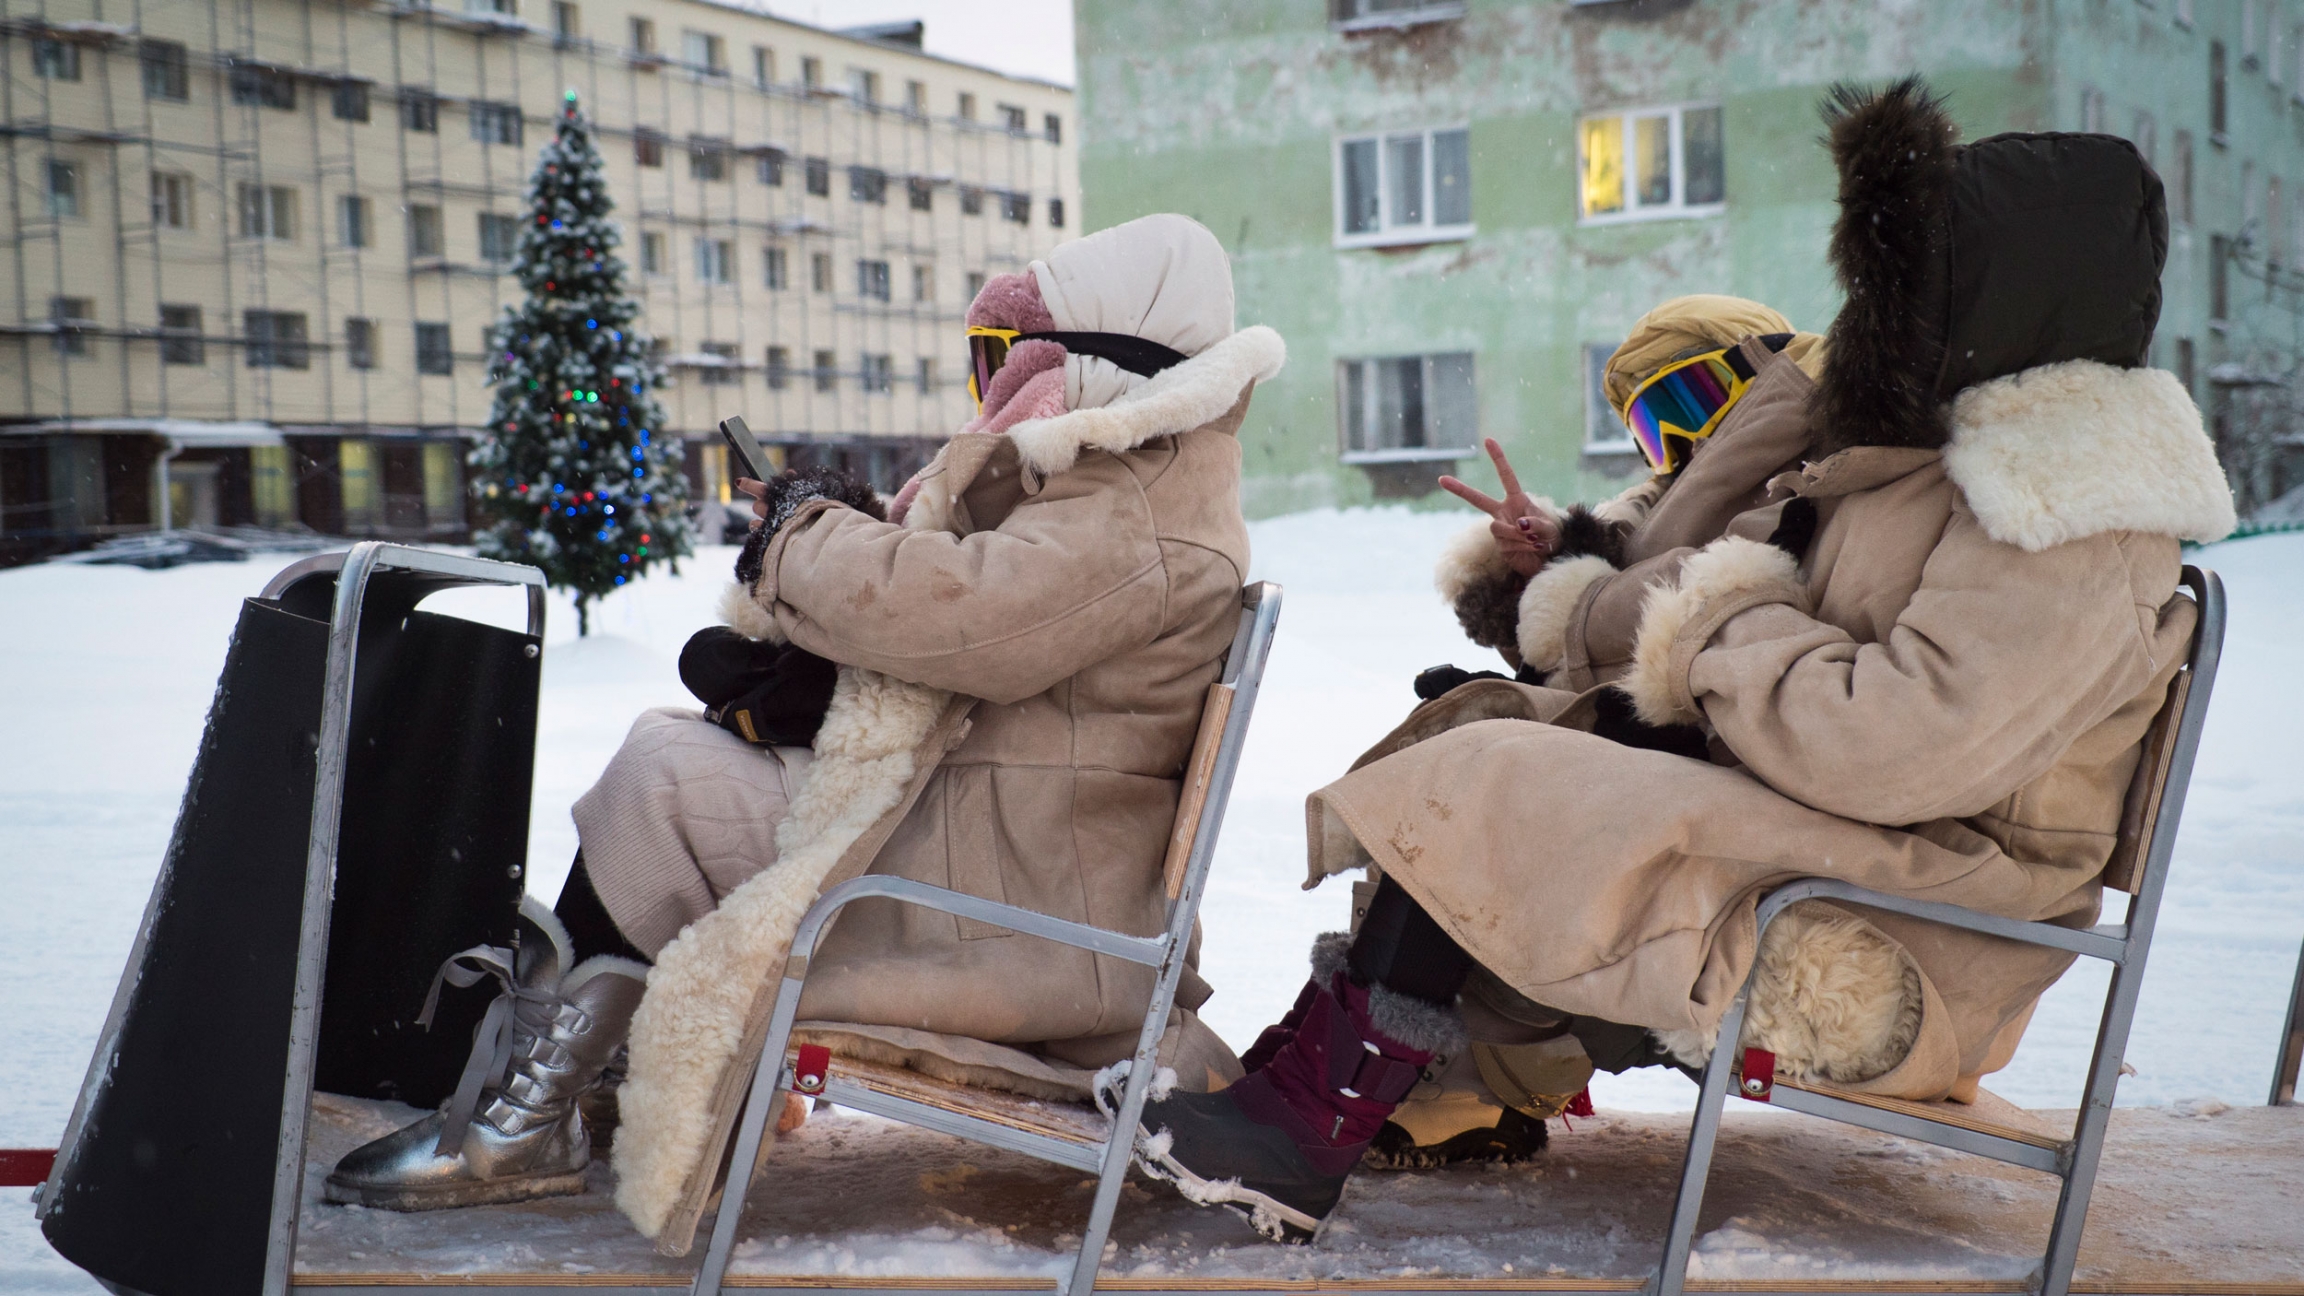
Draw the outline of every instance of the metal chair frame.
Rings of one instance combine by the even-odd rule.
[[[1166,932],[1156,937],[1135,936],[1058,918],[913,880],[867,874],[834,887],[817,899],[796,929],[764,1046],[757,1059],[712,1235],[692,1289],[693,1296],[716,1296],[720,1292],[771,1114],[780,1111],[798,1079],[786,1055],[811,961],[825,925],[846,905],[867,897],[892,900],[979,921],[1158,969],[1156,987],[1149,1002],[1119,1108],[1102,1145],[1077,1143],[921,1103],[828,1075],[821,1093],[832,1103],[1100,1175],[1091,1214],[1065,1289],[1066,1296],[1084,1296],[1092,1290],[1132,1150],[1134,1132],[1145,1100],[1204,892],[1205,884],[1280,610],[1281,587],[1263,581],[1243,589],[1243,612],[1217,687],[1233,690],[1179,887],[1172,888]],[[1178,814],[1188,814],[1192,789],[1189,782]]]
[[[2110,962],[2111,978],[2085,1094],[2072,1136],[2050,1146],[1936,1120],[1905,1109],[1880,1107],[1805,1088],[1754,1080],[1744,1096],[1806,1113],[2054,1174],[2063,1182],[2037,1289],[2041,1296],[2064,1296],[2068,1293],[2190,776],[2215,679],[2225,625],[2225,597],[2217,574],[2187,565],[2182,575],[2200,610],[2187,665],[2191,681],[2177,720],[2167,771],[2123,921],[2083,930],[1995,916],[1944,903],[1905,899],[1828,878],[1802,878],[1773,890],[1758,908],[1759,931],[1799,900],[1818,898],[1852,903]],[[1680,1296],[1732,1072],[1737,1070],[1740,1034],[1750,981],[1720,1021],[1718,1041],[1703,1074],[1681,1183],[1653,1292],[1658,1296]]]

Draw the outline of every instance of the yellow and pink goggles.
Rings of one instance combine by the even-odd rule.
[[[1669,475],[1684,465],[1697,442],[1711,435],[1752,382],[1755,372],[1739,346],[1698,354],[1669,364],[1637,385],[1620,412],[1637,446],[1656,474]]]

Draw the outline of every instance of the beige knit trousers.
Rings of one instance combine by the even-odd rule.
[[[687,709],[659,708],[642,713],[597,782],[571,807],[586,868],[601,902],[629,941],[652,959],[687,925],[714,909],[722,897],[777,860],[776,832],[814,757],[810,748],[754,746]]]

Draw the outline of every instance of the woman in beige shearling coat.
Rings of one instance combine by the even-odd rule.
[[[1746,1027],[1792,1071],[1916,1100],[1961,1094],[2008,1058],[2037,998],[2070,957],[1882,914],[1824,908],[1772,969],[1754,939],[1756,902],[1774,884],[1812,873],[2027,920],[2090,923],[2142,738],[2185,654],[2195,609],[2176,594],[2180,539],[2215,540],[2232,526],[2231,502],[2195,408],[2172,374],[2144,367],[2167,230],[2159,182],[2127,142],[2101,136],[2002,136],[1958,148],[1948,118],[1917,83],[1867,99],[1843,94],[1831,119],[1843,210],[1832,253],[1848,293],[1814,401],[1820,450],[1712,543],[1652,574],[1621,688],[1648,726],[1702,726],[1711,761],[1616,743],[1591,734],[1598,697],[1501,681],[1474,682],[1428,704],[1308,805],[1311,880],[1374,863],[1385,876],[1347,953],[1319,967],[1291,1016],[1266,1032],[1247,1078],[1218,1094],[1178,1094],[1146,1107],[1137,1163],[1201,1201],[1233,1205],[1273,1237],[1308,1239],[1332,1211],[1359,1152],[1432,1060],[1463,1045],[1454,1001],[1476,965],[1526,1004],[1655,1032],[1668,1050],[1695,1060],[1758,956],[1764,965]],[[1773,925],[1772,948],[1804,925]]]

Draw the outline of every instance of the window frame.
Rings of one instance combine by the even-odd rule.
[[[245,239],[290,243],[299,241],[300,204],[295,187],[240,181],[235,194],[236,236]]]
[[[856,259],[857,295],[862,298],[885,303],[892,301],[892,283],[893,279],[891,263],[886,259],[867,258]]]
[[[846,168],[848,180],[848,194],[850,201],[886,206],[889,176],[888,172],[880,168],[859,164],[852,164]]]
[[[245,367],[304,371],[310,368],[309,316],[299,312],[248,309],[243,312],[243,346]],[[295,322],[294,336],[287,336],[281,325],[291,320]]]
[[[662,169],[666,137],[662,132],[648,127],[636,127],[633,132],[634,159],[637,168]]]
[[[645,230],[639,234],[640,272],[644,277],[657,278],[668,275],[665,236],[661,231]]]
[[[503,213],[481,212],[475,214],[480,260],[489,265],[507,270],[517,258],[519,242],[524,231],[520,217]]]
[[[398,94],[402,130],[437,135],[440,97],[428,90],[403,86]]]
[[[472,139],[483,144],[521,147],[524,143],[524,119],[517,104],[473,100],[468,103],[469,132]]]
[[[729,160],[734,147],[726,138],[691,135],[686,144],[689,161],[690,179],[699,182],[726,182],[730,173]]]
[[[340,194],[337,206],[338,224],[337,234],[340,247],[363,249],[373,246],[375,229],[372,202],[367,196],[356,194]]]
[[[789,265],[788,248],[778,244],[771,244],[763,246],[763,287],[770,291],[789,291]]]
[[[49,298],[48,320],[54,326],[53,350],[60,357],[86,358],[92,354],[88,336],[96,324],[94,300],[90,298],[65,295],[54,295]]]
[[[156,230],[191,232],[197,228],[197,179],[189,173],[155,170],[150,173],[150,187],[152,222]]]
[[[175,102],[187,102],[189,97],[188,70],[188,48],[181,42],[145,38],[140,40],[138,49],[141,87],[146,98]]]
[[[409,255],[413,258],[436,258],[445,256],[445,229],[444,214],[440,206],[432,204],[409,204],[406,209]]]
[[[1578,226],[1597,226],[1680,219],[1706,219],[1726,213],[1726,147],[1724,106],[1717,100],[1692,100],[1578,113],[1575,121],[1574,201]],[[1616,118],[1623,133],[1623,207],[1617,212],[1585,213],[1584,178],[1587,164],[1584,149],[1584,123],[1601,118]],[[1690,111],[1717,110],[1722,113],[1721,200],[1694,205],[1685,201],[1687,181],[1685,117]],[[1630,162],[1634,155],[1634,121],[1661,115],[1667,119],[1669,132],[1668,171],[1673,197],[1664,204],[1638,205],[1635,200]]]
[[[375,342],[378,321],[371,317],[347,317],[345,324],[345,349],[348,368],[366,371],[377,368]]]
[[[1608,361],[1621,346],[1620,342],[1586,342],[1579,345],[1578,358],[1585,414],[1585,431],[1580,443],[1580,453],[1590,455],[1638,454],[1638,447],[1629,429],[1607,400],[1605,392],[1605,372]],[[1593,440],[1594,431],[1606,424],[1616,435],[1608,440]]]
[[[415,367],[418,374],[424,376],[453,376],[455,360],[450,323],[442,321],[415,321]],[[439,344],[436,349],[427,344],[435,337]]]
[[[836,393],[839,375],[836,352],[828,349],[818,349],[813,353],[811,371],[813,379],[813,390],[818,393]]]
[[[1455,461],[1476,455],[1480,435],[1478,401],[1478,352],[1469,349],[1383,355],[1339,356],[1335,362],[1338,455],[1341,463],[1355,466]],[[1376,373],[1375,365],[1419,361],[1420,401],[1428,440],[1434,433],[1432,372],[1437,361],[1458,355],[1468,362],[1471,401],[1470,426],[1464,430],[1464,445],[1432,445],[1369,450],[1352,448],[1349,369],[1359,368],[1365,376]],[[1363,428],[1374,426],[1371,417],[1381,402],[1380,383],[1362,378]]]
[[[80,45],[52,31],[39,31],[32,36],[32,62],[35,76],[42,79],[61,80],[77,82],[83,78]]]
[[[359,123],[369,123],[372,117],[370,82],[355,78],[346,78],[337,81],[331,88],[330,106],[333,119]]]
[[[1437,190],[1434,139],[1441,134],[1461,132],[1466,135],[1466,185],[1470,186],[1469,120],[1418,127],[1340,132],[1331,139],[1333,246],[1340,248],[1402,246],[1467,240],[1477,233],[1476,219],[1449,225],[1437,224]],[[1417,225],[1391,223],[1390,142],[1413,135],[1420,138],[1423,161],[1421,208],[1427,218]],[[1347,232],[1348,199],[1346,149],[1356,143],[1373,143],[1377,157],[1378,229],[1371,231]]]
[[[735,282],[735,256],[733,240],[697,234],[693,241],[692,257],[698,282],[706,285],[727,286]]]
[[[159,303],[159,325],[161,358],[163,365],[200,366],[206,363],[203,309],[197,304]],[[172,312],[181,314],[174,322],[169,321]],[[189,313],[189,320],[185,319],[181,313]]]
[[[86,217],[82,168],[76,159],[51,156],[43,160],[41,175],[44,219],[52,221],[78,220]],[[63,177],[66,183],[58,184],[59,177]]]
[[[1350,14],[1354,0],[1331,0],[1329,7],[1329,25],[1331,30],[1340,34],[1374,30],[1404,30],[1425,24],[1463,19],[1466,12],[1465,0],[1426,0],[1409,9],[1372,13]]]

